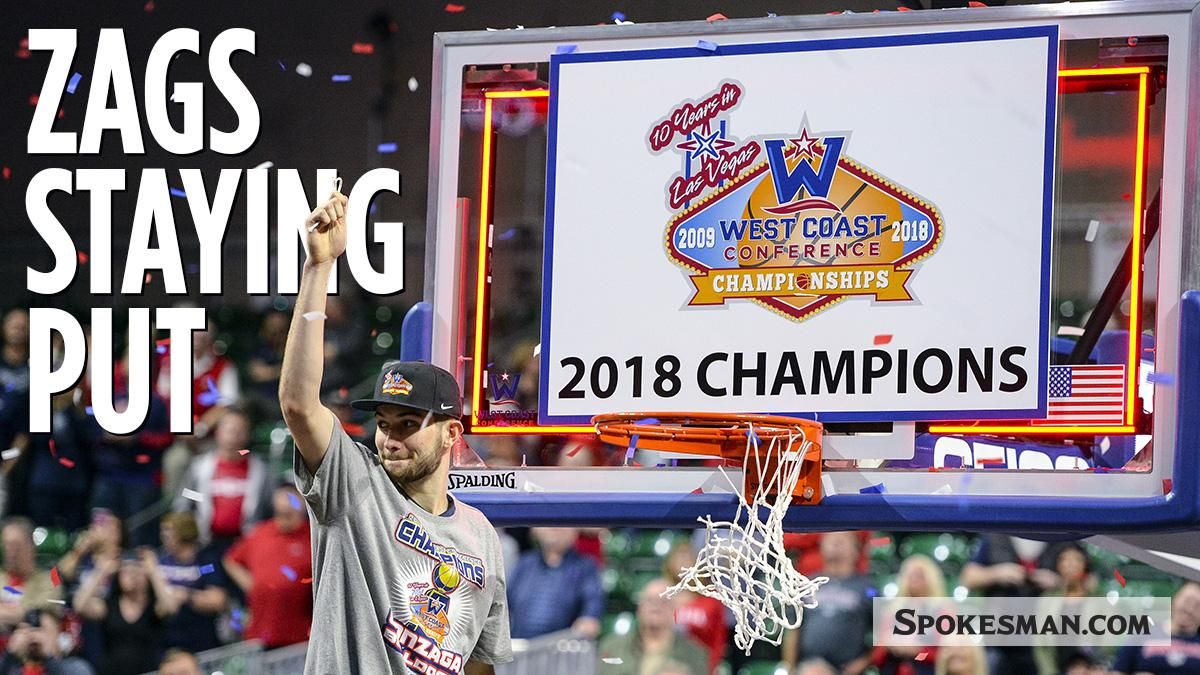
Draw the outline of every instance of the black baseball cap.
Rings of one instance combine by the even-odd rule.
[[[377,379],[372,398],[355,400],[350,405],[359,410],[374,411],[379,405],[390,404],[457,418],[462,416],[462,404],[456,379],[450,372],[429,363],[417,361],[391,361],[384,364]]]

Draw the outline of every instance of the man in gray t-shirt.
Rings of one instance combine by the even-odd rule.
[[[327,285],[331,269],[345,249],[345,197],[336,192],[306,220],[306,259],[280,377],[280,406],[296,444],[295,469],[297,483],[314,516],[313,557],[314,614],[305,670],[307,674],[375,673],[492,674],[492,665],[512,660],[503,565],[499,540],[494,528],[478,510],[454,500],[447,490],[451,448],[462,438],[461,401],[454,377],[443,369],[422,362],[390,362],[384,365],[371,398],[353,402],[355,407],[375,412],[375,450],[353,441],[318,399],[323,363],[323,327]]]

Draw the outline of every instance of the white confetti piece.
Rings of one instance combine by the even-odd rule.
[[[21,448],[14,447],[3,451],[0,455],[0,459],[7,461],[19,457],[22,451]]]
[[[610,657],[608,658],[603,658],[602,661],[607,664],[614,665],[619,665],[623,664],[623,659],[619,657]]]
[[[189,488],[184,488],[180,494],[185,498],[194,501],[199,502],[203,501],[203,494],[197,491],[193,490]]]
[[[837,494],[833,484],[832,479],[828,474],[822,474],[821,479],[823,494],[825,497],[832,496]]]
[[[52,603],[60,605],[64,605],[66,604],[66,600],[52,599],[47,599],[46,602]]]
[[[323,320],[327,318],[324,312],[314,311],[312,312],[305,312],[302,316],[306,321]]]
[[[1100,221],[1092,219],[1089,223],[1084,239],[1089,243],[1094,241],[1098,232]]]
[[[312,67],[306,63],[302,62],[296,65],[295,72],[302,77],[310,77],[312,74]]]
[[[1111,445],[1110,437],[1104,436],[1100,442],[1099,445],[1101,452],[1107,452]]]
[[[252,168],[257,169],[271,169],[274,165],[273,161],[266,161]]]
[[[948,484],[944,484],[936,490],[931,494],[938,495],[944,495],[953,494],[953,488]]]
[[[410,77],[408,81],[408,88],[410,92],[415,92],[418,90],[419,84],[418,80],[414,77]]]

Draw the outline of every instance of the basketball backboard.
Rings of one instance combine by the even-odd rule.
[[[788,513],[789,528],[818,530],[851,528],[1106,532],[1193,528],[1200,518],[1200,359],[1185,356],[1200,347],[1200,274],[1196,267],[1200,8],[1192,1],[1038,6],[441,34],[436,36],[425,298],[406,322],[402,356],[431,360],[456,372],[464,386],[469,452],[459,452],[450,487],[499,524],[694,526],[696,516],[733,513],[734,497],[721,472],[696,460],[596,445],[588,419],[602,412],[681,410],[793,414],[826,424],[823,500]]]

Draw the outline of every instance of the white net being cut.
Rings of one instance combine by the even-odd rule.
[[[810,579],[798,571],[785,553],[783,542],[783,520],[791,502],[790,497],[801,475],[805,456],[812,444],[801,432],[771,439],[765,454],[778,456],[777,471],[769,471],[771,466],[758,451],[759,441],[751,425],[747,438],[743,472],[756,471],[759,478],[755,494],[746,496],[744,488],[730,481],[739,496],[738,509],[732,521],[715,521],[709,516],[698,518],[706,527],[706,543],[697,555],[696,564],[681,570],[679,582],[663,593],[666,598],[684,590],[717,599],[733,612],[735,619],[735,644],[749,655],[753,643],[760,640],[779,646],[785,629],[795,629],[801,625],[804,609],[816,607],[815,591],[829,578],[821,577]]]

